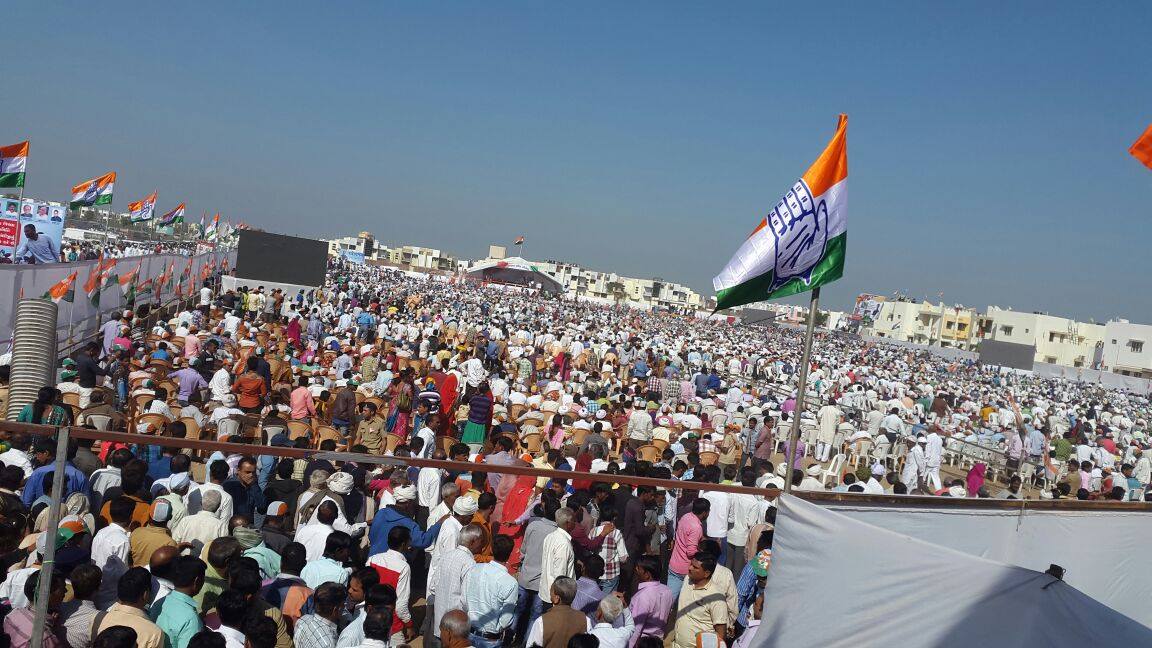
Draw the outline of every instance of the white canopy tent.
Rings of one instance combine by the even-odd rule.
[[[821,648],[876,646],[967,648],[973,646],[1022,647],[1076,647],[1092,645],[1152,645],[1152,630],[1047,574],[1013,565],[999,563],[871,525],[792,496],[780,496],[772,563],[767,581],[763,619],[751,644],[756,647]],[[1074,537],[1053,539],[1076,551]]]
[[[520,257],[509,257],[502,259],[487,259],[479,262],[464,274],[468,279],[488,280],[499,283],[516,285],[537,288],[545,292],[557,294],[565,292],[561,283],[532,263]]]

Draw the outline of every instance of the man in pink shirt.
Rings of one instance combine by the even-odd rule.
[[[308,377],[301,376],[298,382],[298,386],[290,393],[291,420],[310,422],[310,419],[316,415],[313,398],[308,387]]]
[[[703,498],[699,498],[692,502],[692,511],[682,516],[677,524],[673,547],[669,561],[667,584],[674,597],[678,597],[691,564],[692,558],[698,550],[698,545],[704,537],[704,531],[703,522],[708,516],[711,506],[709,500]]]
[[[185,339],[183,354],[185,358],[191,358],[198,357],[201,351],[201,341],[197,335],[198,329],[194,324],[189,330],[189,332]]]

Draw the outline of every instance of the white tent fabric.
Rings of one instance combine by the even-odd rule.
[[[1152,512],[1144,510],[1075,510],[1018,508],[958,507],[945,502],[937,505],[915,504],[900,505],[842,501],[822,503],[824,507],[874,526],[976,556],[1043,572],[1053,563],[1067,570],[1065,581],[1087,595],[1145,625],[1152,627],[1152,606],[1146,601],[1152,588],[1152,560],[1148,560],[1147,535],[1152,525]]]
[[[767,580],[763,619],[751,644],[755,647],[822,648],[873,646],[968,648],[973,646],[1020,647],[1082,647],[1094,645],[1152,645],[1152,631],[1051,576],[1036,571],[983,559],[866,524],[792,496],[780,496],[773,552],[773,563]]]
[[[472,278],[490,279],[497,282],[524,285],[539,284],[544,291],[552,293],[564,293],[564,287],[553,277],[531,262],[519,257],[509,257],[504,259],[488,259],[479,262],[466,272],[466,276]]]

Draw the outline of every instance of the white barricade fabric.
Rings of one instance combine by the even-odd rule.
[[[790,496],[781,496],[762,620],[751,646],[796,648],[813,647],[902,646],[952,648],[979,646],[1009,647],[1111,645],[1152,645],[1152,630],[1066,583],[1039,571],[994,561],[867,523],[849,515]],[[1060,560],[1047,560],[1069,568],[1072,582],[1078,574],[1077,554],[1099,553],[1102,559],[1127,561],[1110,537],[1130,533],[1122,518],[1118,529],[1109,519],[1076,518],[1067,532],[1047,538],[1059,550]],[[960,536],[971,543],[1001,544],[1009,533],[1003,528],[987,537],[987,526],[970,524],[971,510],[921,510],[917,525],[943,527],[941,535]],[[1127,608],[1144,605],[1146,589]],[[884,521],[907,514],[896,509]]]
[[[22,290],[25,298],[41,297],[50,288],[73,272],[78,272],[74,286],[75,298],[73,303],[61,302],[58,323],[58,339],[61,344],[66,343],[71,329],[73,340],[94,332],[98,318],[106,320],[108,315],[124,308],[123,294],[118,286],[110,283],[102,292],[99,309],[91,303],[84,291],[84,283],[97,262],[92,261],[43,265],[20,265],[0,264],[0,352],[6,351],[10,345],[16,305]],[[176,285],[192,258],[191,276],[183,282],[185,295],[190,289],[198,290],[201,285],[200,272],[205,265],[213,261],[218,269],[225,258],[235,266],[235,251],[215,251],[191,257],[167,254],[120,258],[111,273],[126,274],[140,265],[138,283],[158,277],[173,264],[174,278],[170,287],[137,300],[138,305],[145,299],[153,303],[171,301],[175,296]]]

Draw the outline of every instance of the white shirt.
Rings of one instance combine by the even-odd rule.
[[[599,648],[627,648],[631,636],[635,628],[633,619],[628,609],[624,608],[621,614],[624,623],[623,627],[617,628],[611,624],[603,622],[597,623],[589,632],[599,640]]]
[[[24,591],[28,578],[39,573],[39,567],[26,567],[7,573],[6,577],[0,587],[0,598],[8,598],[13,608],[30,607],[31,602],[25,595]]]
[[[570,534],[562,528],[557,528],[545,537],[542,547],[541,574],[538,592],[538,596],[546,602],[551,602],[551,587],[556,578],[563,576],[574,578],[574,555]]]
[[[382,553],[370,556],[367,561],[368,566],[378,565],[399,574],[396,586],[396,593],[397,599],[395,613],[405,623],[411,622],[412,618],[409,606],[409,601],[411,593],[411,568],[404,555],[397,551],[390,549]]]
[[[214,540],[227,535],[227,520],[218,518],[215,513],[202,510],[194,514],[187,515],[176,524],[172,531],[172,539],[178,543],[188,542],[193,545],[192,556],[199,556],[204,548]]]
[[[13,448],[0,454],[0,462],[7,466],[15,466],[21,468],[26,479],[33,473],[32,463],[27,453],[18,449]]]
[[[722,538],[727,536],[730,504],[729,494],[724,492],[710,491],[703,495],[711,504],[708,516],[705,522],[705,534],[711,538]]]
[[[477,565],[469,573],[465,583],[465,606],[472,626],[490,634],[505,630],[511,626],[515,617],[514,612],[517,601],[518,587],[516,579],[508,573],[504,565],[494,561]]]
[[[309,562],[319,560],[323,555],[328,536],[333,530],[332,526],[319,523],[307,524],[299,528],[295,534],[294,541],[303,544],[306,550],[306,558]]]
[[[425,508],[432,509],[440,502],[440,490],[442,483],[442,477],[441,470],[437,468],[430,468],[426,467],[420,469],[418,474],[417,489],[417,503]]]
[[[116,600],[118,580],[128,569],[130,551],[129,536],[128,532],[117,524],[113,523],[97,532],[92,541],[91,556],[93,563],[102,569],[101,584],[94,598],[96,605],[102,609]]]
[[[244,648],[246,639],[243,633],[228,626],[221,625],[214,631],[225,638],[226,644],[226,648]]]
[[[428,590],[429,595],[434,594],[439,581],[438,577],[441,561],[457,544],[459,535],[462,525],[455,517],[449,517],[443,522],[436,540],[431,549],[431,560],[427,578]]]
[[[471,551],[465,547],[457,546],[439,556],[440,564],[434,602],[435,614],[433,621],[434,635],[439,637],[439,626],[441,618],[449,611],[455,609],[466,609],[466,603],[464,589],[464,582],[468,575],[475,568],[475,560]]]
[[[731,525],[727,535],[729,544],[743,547],[747,542],[750,527],[761,523],[764,517],[759,499],[755,495],[745,494],[728,494],[729,504],[730,504],[728,521]]]
[[[943,442],[941,436],[935,432],[931,432],[926,436],[927,442],[925,450],[926,464],[928,468],[939,468],[942,463],[942,454]]]
[[[201,504],[204,492],[215,491],[219,493],[221,501],[215,514],[218,519],[226,521],[233,516],[233,497],[223,489],[221,485],[210,482],[203,484],[193,484],[183,498],[188,514],[201,512]]]
[[[231,389],[230,378],[232,377],[225,367],[220,367],[213,375],[209,382],[209,386],[211,393],[211,400],[222,402],[225,396],[229,394]]]
[[[204,306],[210,305],[211,296],[212,292],[210,288],[206,287],[202,287],[200,291],[200,301],[199,305]]]

